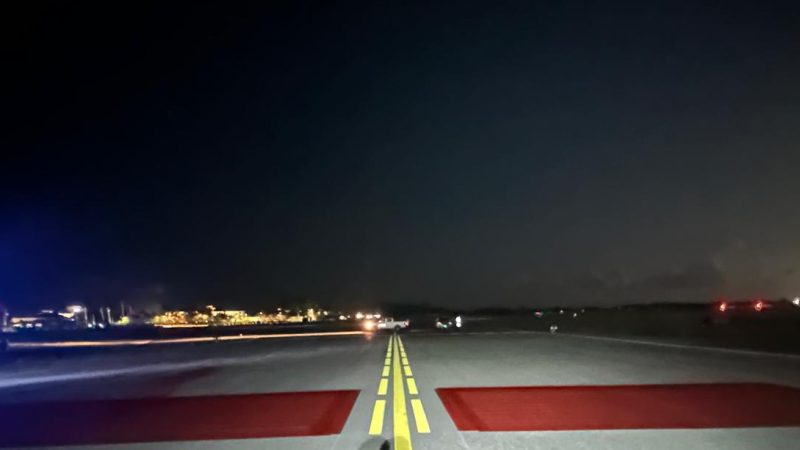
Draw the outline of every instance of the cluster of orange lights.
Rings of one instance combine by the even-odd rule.
[[[762,299],[757,299],[752,303],[752,307],[756,312],[760,312],[764,310],[768,306]],[[723,313],[733,308],[734,307],[725,300],[721,300],[718,305],[717,308],[718,311]]]

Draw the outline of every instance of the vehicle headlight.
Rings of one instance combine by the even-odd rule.
[[[368,320],[363,322],[363,327],[365,330],[370,331],[374,330],[376,326],[375,322],[371,320]]]

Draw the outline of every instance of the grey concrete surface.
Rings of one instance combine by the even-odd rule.
[[[672,430],[483,433],[458,431],[435,393],[436,387],[713,382],[768,382],[800,387],[800,359],[675,347],[519,331],[468,334],[406,333],[401,335],[431,428],[431,434],[419,434],[410,415],[413,449],[488,448],[514,449],[531,448],[554,449],[683,449],[690,448],[745,449],[794,449],[800,441],[800,428]],[[341,435],[306,438],[286,438],[96,446],[92,449],[380,449],[386,440],[392,441],[391,387],[386,397],[388,403],[382,437],[367,435],[386,351],[388,335],[369,337],[294,338],[280,341],[234,342],[70,354],[28,353],[0,367],[0,381],[78,372],[93,373],[130,369],[128,373],[69,381],[41,382],[0,388],[0,400],[4,404],[37,400],[65,400],[81,398],[125,398],[158,395],[176,396],[339,389],[357,389],[361,392]]]

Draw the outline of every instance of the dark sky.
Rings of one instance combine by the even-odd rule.
[[[300,295],[337,306],[406,301],[456,307],[500,305],[599,304],[664,300],[703,301],[715,296],[795,296],[800,289],[800,7],[766,2],[589,2],[543,5],[550,2],[371,2],[316,5],[291,1],[247,6],[129,2],[28,4],[3,12],[4,121],[0,178],[0,301],[19,311],[80,300],[97,304],[125,301],[192,305],[210,301],[224,306],[256,308]]]

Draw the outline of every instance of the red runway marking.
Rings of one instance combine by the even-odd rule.
[[[758,427],[800,426],[800,389],[768,384],[683,384],[677,385],[569,386],[545,387],[453,388],[437,388],[437,393],[458,429],[464,431],[525,431],[625,429]]]
[[[0,447],[58,445],[81,445],[140,442],[232,439],[322,435],[340,433],[358,395],[358,390],[328,391],[192,397],[176,397],[92,401],[0,404]]]

